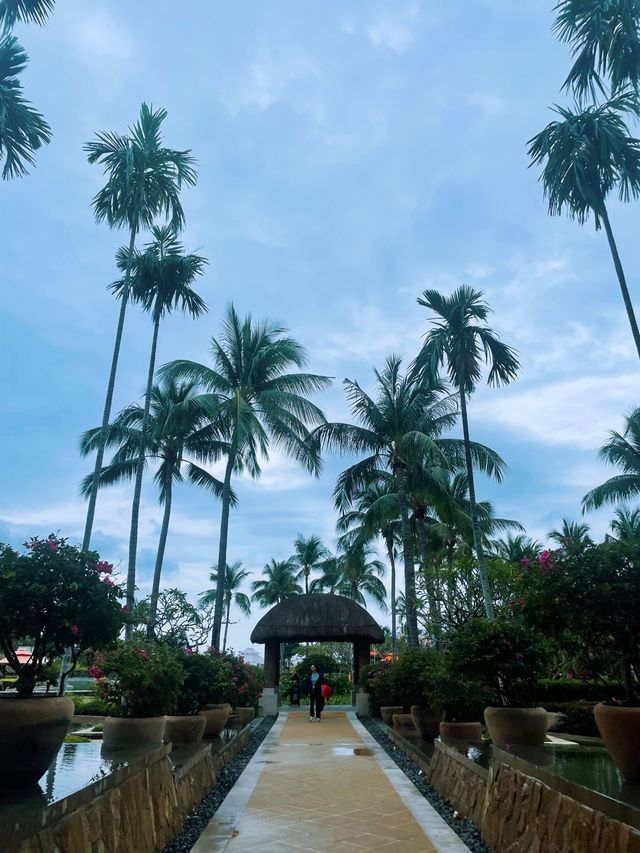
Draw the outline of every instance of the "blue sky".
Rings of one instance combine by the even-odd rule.
[[[282,321],[309,350],[311,370],[337,377],[335,388],[317,399],[332,420],[348,417],[341,382],[346,376],[370,387],[373,369],[392,351],[412,359],[429,324],[415,297],[427,286],[449,292],[464,282],[482,290],[493,309],[492,327],[521,354],[521,375],[508,389],[479,389],[470,406],[472,436],[500,451],[511,469],[504,484],[479,483],[480,496],[492,499],[499,515],[518,519],[540,540],[565,517],[579,518],[581,495],[611,474],[597,459],[597,450],[635,404],[638,366],[605,238],[592,226],[547,216],[537,172],[527,168],[526,141],[550,120],[549,104],[566,102],[559,89],[570,65],[569,50],[553,39],[551,2],[498,0],[308,4],[270,0],[238,4],[193,0],[181,7],[145,0],[93,3],[65,0],[45,28],[19,26],[17,33],[32,59],[24,80],[28,96],[52,124],[54,137],[28,178],[3,184],[1,247],[3,290],[1,357],[3,477],[0,498],[0,540],[18,544],[28,535],[56,532],[81,540],[85,512],[77,484],[90,467],[77,453],[79,433],[100,422],[118,307],[106,287],[116,276],[114,253],[127,237],[94,222],[89,202],[102,182],[101,170],[87,164],[81,146],[99,130],[126,131],[143,100],[168,109],[164,141],[172,148],[191,148],[199,164],[200,182],[182,195],[187,221],[183,242],[211,261],[200,288],[210,312],[197,322],[172,315],[160,329],[159,364],[177,357],[208,361],[208,345],[226,305]],[[319,482],[275,453],[260,483],[239,482],[240,507],[231,520],[229,560],[239,559],[258,576],[267,560],[287,558],[296,534],[317,534],[333,546],[334,516],[330,496],[342,459],[328,458]],[[177,491],[163,580],[195,594],[205,588],[216,553],[220,505],[185,486]],[[127,316],[114,411],[140,397],[144,386],[151,322],[134,307]],[[131,487],[100,492],[93,546],[125,569]],[[611,218],[633,295],[638,294],[637,206],[611,203]],[[161,514],[149,476],[143,495],[139,576],[140,592],[148,591]],[[243,649],[260,610],[229,630],[232,646]],[[608,509],[588,517],[595,534],[603,535],[613,511]]]

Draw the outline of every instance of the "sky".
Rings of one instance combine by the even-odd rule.
[[[373,372],[393,352],[411,361],[429,327],[429,315],[415,300],[428,287],[448,293],[464,283],[483,291],[493,311],[491,327],[520,354],[521,373],[507,389],[479,388],[468,406],[472,437],[499,451],[510,468],[502,485],[479,480],[478,497],[491,499],[498,515],[519,520],[542,543],[563,518],[580,519],[580,497],[613,473],[596,457],[610,430],[623,430],[625,416],[637,403],[638,364],[604,235],[592,226],[548,216],[537,170],[528,168],[526,142],[553,117],[548,107],[568,102],[560,88],[570,66],[570,51],[552,37],[552,2],[499,0],[302,3],[291,0],[192,0],[179,6],[150,0],[95,2],[64,0],[44,28],[20,25],[15,30],[32,60],[23,78],[27,96],[51,123],[54,140],[40,151],[30,176],[2,184],[0,359],[2,476],[0,480],[0,540],[17,546],[28,536],[56,531],[80,543],[86,515],[78,484],[93,465],[78,454],[79,435],[100,422],[119,306],[106,288],[118,276],[113,257],[128,235],[95,222],[89,203],[104,181],[100,167],[88,165],[82,147],[98,130],[124,132],[136,120],[142,100],[169,111],[163,134],[168,148],[191,149],[198,162],[199,182],[181,195],[187,221],[182,242],[211,262],[198,287],[210,310],[197,322],[174,313],[161,326],[157,364],[181,357],[209,363],[209,344],[230,301],[242,314],[279,319],[308,350],[310,371],[335,377],[335,386],[315,399],[330,420],[349,420],[342,382],[347,377],[372,390]],[[273,453],[260,481],[237,480],[239,507],[231,516],[228,560],[240,560],[256,580],[269,560],[288,558],[296,535],[318,535],[332,548],[335,519],[331,496],[336,477],[349,460],[329,456],[317,481],[278,453]],[[220,504],[186,485],[176,490],[162,585],[182,587],[192,598],[206,588],[216,559]],[[133,305],[127,313],[113,413],[142,396],[151,337],[151,319]],[[131,484],[100,491],[92,546],[126,573]],[[149,474],[143,489],[137,580],[141,595],[148,595],[162,513]],[[637,206],[611,202],[610,214],[633,299],[638,299]],[[229,627],[230,646],[246,649],[253,624],[265,613],[254,604],[252,616]],[[586,517],[596,538],[604,535],[614,510],[607,508]],[[384,625],[390,619],[371,608]]]

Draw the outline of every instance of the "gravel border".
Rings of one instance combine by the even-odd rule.
[[[276,720],[276,716],[266,716],[259,721],[246,745],[223,769],[214,788],[201,801],[186,818],[182,828],[176,837],[163,849],[163,853],[188,853],[195,844],[205,828],[232,788],[272,727]]]
[[[448,800],[427,782],[418,766],[404,753],[394,745],[373,717],[358,717],[359,721],[437,812],[473,853],[494,853],[493,849],[488,846],[481,838],[480,832],[476,825],[464,818],[458,817]]]

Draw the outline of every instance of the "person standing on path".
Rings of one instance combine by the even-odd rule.
[[[311,665],[310,674],[307,680],[307,685],[309,690],[310,708],[310,721],[320,721],[325,702],[322,693],[322,686],[325,682],[323,677],[317,670],[315,665]]]

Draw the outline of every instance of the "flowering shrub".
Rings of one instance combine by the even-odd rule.
[[[124,593],[112,578],[113,566],[100,558],[96,551],[84,552],[68,543],[67,539],[51,534],[45,540],[34,536],[24,543],[26,554],[19,553],[7,544],[0,544],[0,649],[18,675],[17,688],[21,697],[31,696],[37,680],[41,679],[48,662],[70,647],[73,669],[80,653],[87,648],[107,646],[115,642],[123,623],[125,614],[119,600]],[[19,642],[28,638],[33,645],[33,652],[29,661],[21,663],[15,653]]]
[[[262,670],[247,663],[242,656],[236,655],[232,650],[221,656],[229,674],[230,685],[227,700],[234,707],[252,707],[257,705],[258,697],[264,684],[264,678]]]
[[[228,666],[219,655],[194,653],[190,648],[183,652],[181,663],[185,674],[185,678],[180,688],[176,705],[173,713],[181,715],[189,715],[198,713],[204,705],[230,701],[232,690],[232,684]]]
[[[156,644],[142,645],[135,642],[122,642],[115,650],[94,654],[90,674],[97,679],[96,690],[97,696],[108,704],[110,715],[124,717],[153,717],[172,713],[176,706],[180,688],[185,678],[184,670],[180,662],[166,646]]]

